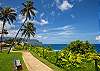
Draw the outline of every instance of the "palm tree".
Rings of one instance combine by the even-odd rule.
[[[27,2],[21,4],[24,6],[22,10],[21,11],[21,15],[25,17],[25,21],[24,22],[21,26],[16,35],[15,38],[16,39],[21,29],[24,25],[26,21],[31,19],[33,17],[34,20],[35,12],[34,13],[35,8],[33,6],[33,2],[31,1],[25,1]]]
[[[2,33],[4,32],[4,28],[6,23],[8,22],[9,24],[13,23],[16,19],[17,14],[16,13],[16,12],[13,8],[9,7],[3,7],[5,8],[0,7],[0,21],[2,21],[3,22]],[[3,34],[1,34],[1,42],[3,39]],[[1,47],[1,53],[2,51],[2,45]]]
[[[30,1],[26,1],[26,2],[21,4],[24,6],[22,10],[21,11],[21,15],[25,17],[25,21],[24,22],[19,29],[15,37],[14,41],[15,41],[18,35],[22,28],[25,24],[27,20],[29,20],[33,17],[34,20],[35,12],[34,11],[35,9],[33,5],[33,2],[31,0]],[[12,47],[11,46],[8,52],[8,54],[9,54]],[[14,46],[14,43],[13,44]]]
[[[30,39],[31,35],[33,38],[35,36],[36,28],[35,28],[33,23],[31,22],[27,22],[25,26],[24,24],[24,27],[20,30],[22,31],[22,35],[20,36],[24,37],[22,36],[27,37],[27,39]]]
[[[33,23],[31,22],[27,22],[21,30],[22,31],[22,35],[20,36],[24,37],[23,36],[27,38],[26,42],[29,38],[30,39],[31,36],[34,37],[36,32],[36,28],[35,28]]]

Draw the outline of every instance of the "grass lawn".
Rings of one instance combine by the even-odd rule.
[[[30,51],[34,57],[35,57],[45,64],[49,67],[55,71],[65,71],[65,70],[60,68],[49,62],[45,59],[44,59],[41,57],[40,57],[35,53],[31,51]]]
[[[0,54],[0,71],[14,71],[14,59],[17,58],[15,59],[20,59],[22,64],[23,70],[21,71],[28,71],[26,66],[25,65],[22,57],[22,53],[16,52],[15,52],[8,54],[5,52],[1,53]]]

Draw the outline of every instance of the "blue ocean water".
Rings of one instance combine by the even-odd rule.
[[[100,44],[95,44],[96,48],[96,51],[99,52],[100,52]]]
[[[48,47],[48,46],[53,48],[55,50],[60,50],[68,46],[66,45],[68,44],[44,44],[44,46]],[[95,44],[95,47],[97,48],[95,48],[97,52],[100,52],[100,44]]]

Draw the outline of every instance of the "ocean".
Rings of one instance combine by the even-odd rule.
[[[43,45],[47,47],[48,46],[54,49],[55,50],[60,50],[68,46],[66,45],[68,44],[45,44]],[[93,44],[97,47],[95,48],[97,52],[100,52],[100,44]]]

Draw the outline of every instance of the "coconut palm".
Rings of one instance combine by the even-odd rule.
[[[27,39],[30,39],[31,35],[33,38],[35,36],[36,28],[35,28],[33,23],[31,22],[27,22],[25,26],[24,24],[24,27],[20,30],[22,31],[22,35],[20,36],[24,37],[22,36],[27,37]]]
[[[21,11],[21,15],[25,17],[25,21],[24,22],[21,26],[16,35],[14,41],[15,41],[18,35],[22,28],[25,24],[26,21],[31,19],[34,19],[35,13],[34,11],[35,9],[33,5],[33,2],[31,0],[29,1],[29,0],[24,3],[21,4],[24,6],[22,10]],[[11,46],[8,52],[8,54],[9,54],[12,47]],[[32,17],[33,17],[34,18],[32,18]],[[14,46],[14,43],[13,44]]]
[[[30,39],[31,36],[34,37],[36,32],[36,28],[35,28],[33,23],[31,22],[27,22],[21,30],[22,31],[22,35],[20,36],[24,37],[23,36],[27,38],[26,41],[29,39]]]
[[[13,8],[9,7],[7,7],[1,8],[0,6],[0,21],[2,21],[3,22],[2,33],[4,32],[4,28],[6,23],[8,22],[9,24],[13,23],[16,19],[16,15],[17,16],[16,12]],[[3,34],[1,34],[1,42],[3,39]],[[2,50],[2,45],[1,47],[1,52]]]
[[[24,22],[21,26],[16,35],[15,38],[16,39],[21,29],[24,25],[26,21],[31,19],[33,17],[34,19],[35,14],[34,10],[36,9],[33,7],[33,2],[31,1],[25,1],[27,2],[21,4],[24,6],[22,10],[21,11],[21,15],[25,17],[25,21]]]

